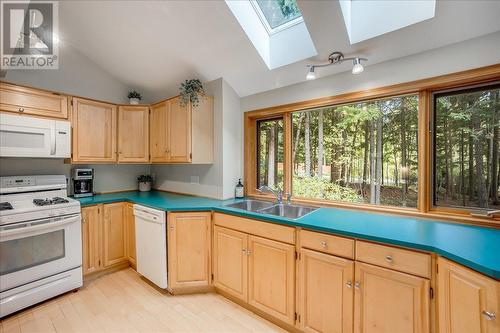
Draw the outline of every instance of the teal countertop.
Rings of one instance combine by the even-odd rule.
[[[228,203],[234,202],[234,199],[224,201],[213,199],[175,194],[157,191],[145,192],[134,191],[99,195],[89,198],[78,199],[83,206],[114,202],[127,201],[167,211],[203,211],[210,210],[282,224],[294,226],[362,239],[433,252],[497,279],[500,279],[500,229],[487,228],[483,227],[434,221],[425,219],[333,208],[321,208],[303,217],[296,220],[250,212],[222,206]]]

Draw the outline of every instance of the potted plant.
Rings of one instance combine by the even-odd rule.
[[[128,93],[129,103],[133,105],[135,105],[139,104],[140,100],[142,100],[142,98],[141,94],[134,90],[133,90]]]
[[[185,80],[185,82],[181,84],[180,89],[179,87],[180,93],[180,106],[185,107],[190,101],[193,107],[199,106],[199,97],[206,95],[202,84],[200,80],[196,79],[192,79],[190,80]]]
[[[139,186],[139,191],[143,191],[143,192],[152,190],[151,189],[151,184],[153,180],[151,175],[141,175],[137,178]]]

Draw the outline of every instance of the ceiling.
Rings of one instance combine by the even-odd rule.
[[[325,60],[332,51],[341,51],[347,56],[355,54],[369,59],[366,70],[373,64],[418,53],[494,32],[500,31],[500,1],[437,1],[435,18],[355,44],[350,45],[338,1],[309,0],[297,1],[319,55],[314,58],[275,69],[269,70],[224,2],[220,1],[74,1],[60,2],[59,12],[61,48],[67,42],[125,84],[155,99],[177,95],[179,83],[186,79],[198,78],[205,82],[223,77],[241,97],[305,81],[306,63]],[[318,73],[319,77],[350,70],[348,63],[322,69]]]

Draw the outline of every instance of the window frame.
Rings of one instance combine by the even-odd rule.
[[[500,80],[500,64],[489,66],[388,86],[299,102],[244,112],[244,176],[246,196],[264,199],[273,198],[269,195],[258,192],[256,186],[257,129],[256,125],[259,120],[283,118],[284,122],[284,192],[291,192],[292,176],[292,121],[291,116],[293,112],[310,110],[322,107],[342,105],[388,98],[404,95],[417,94],[419,99],[418,106],[418,195],[417,208],[374,205],[363,203],[351,203],[317,199],[292,198],[294,202],[318,206],[335,207],[379,212],[435,219],[449,220],[453,222],[500,226],[500,218],[480,218],[471,216],[469,211],[440,206],[434,206],[432,196],[433,190],[432,135],[431,128],[432,124],[433,94],[449,90],[462,89],[476,85],[486,85]]]

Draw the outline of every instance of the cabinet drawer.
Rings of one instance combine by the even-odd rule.
[[[355,258],[354,257],[354,240],[346,238],[305,230],[300,230],[300,241],[301,247],[307,248],[343,257],[351,259]]]
[[[244,232],[248,234],[259,236],[269,239],[291,244],[295,244],[295,228],[250,219],[219,213],[214,213],[214,224],[231,229]]]
[[[428,278],[431,278],[431,257],[429,254],[382,245],[361,241],[356,241],[356,260],[404,272]]]

